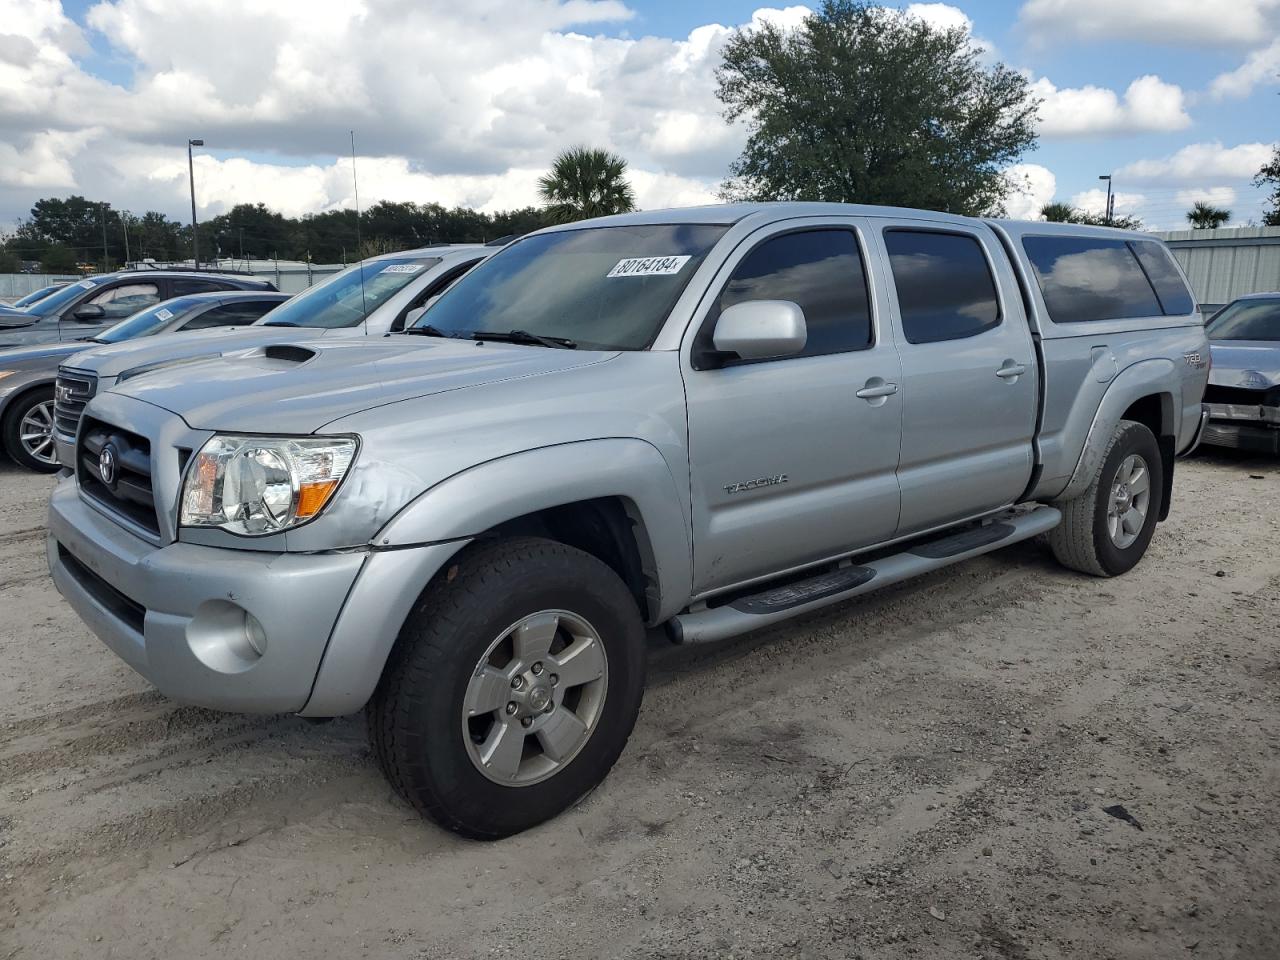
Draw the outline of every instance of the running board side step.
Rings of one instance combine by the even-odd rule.
[[[675,616],[669,625],[677,643],[701,643],[718,641],[795,617],[1028,539],[1055,528],[1062,519],[1059,509],[1041,504],[1031,509],[1015,508],[982,524],[944,533],[934,539],[917,541],[898,553],[829,570],[799,582],[772,587],[717,607],[707,607]]]

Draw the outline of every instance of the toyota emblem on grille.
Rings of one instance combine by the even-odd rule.
[[[101,449],[98,466],[102,481],[109,487],[115,483],[117,471],[117,457],[115,449],[112,445],[108,444]]]

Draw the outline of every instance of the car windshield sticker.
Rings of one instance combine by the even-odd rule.
[[[406,263],[404,264],[394,264],[386,267],[380,272],[390,274],[413,274],[423,269],[423,264]]]
[[[94,281],[86,279],[81,281],[77,285],[80,287],[87,289],[92,289],[95,285]]]
[[[622,259],[607,273],[607,278],[672,275],[677,274],[691,258],[689,255],[669,256]]]
[[[159,309],[156,314],[157,318],[163,321],[166,321],[172,318],[174,314],[166,308]]]

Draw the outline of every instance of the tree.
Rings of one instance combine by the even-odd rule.
[[[1271,191],[1267,201],[1271,208],[1263,216],[1263,224],[1269,226],[1280,226],[1280,143],[1273,148],[1273,153],[1270,161],[1263,165],[1253,180],[1254,185],[1261,188],[1270,187]]]
[[[57,274],[63,274],[76,273],[78,269],[76,251],[66,246],[59,244],[48,248],[40,258],[41,270],[46,273]]]
[[[1040,210],[1041,219],[1048,222],[1058,222],[1067,223],[1076,222],[1075,219],[1078,215],[1078,211],[1069,204],[1061,202],[1046,203]]]
[[[1040,218],[1045,221],[1097,226],[1111,226],[1119,229],[1138,230],[1142,228],[1142,219],[1132,215],[1113,216],[1108,223],[1105,214],[1088,212],[1062,202],[1047,203],[1040,209]]]
[[[1231,218],[1231,210],[1215,207],[1205,201],[1196,201],[1191,209],[1186,214],[1186,219],[1194,229],[1216,229],[1227,223]]]
[[[721,191],[727,199],[840,201],[911,206],[968,214],[998,213],[1012,186],[1002,171],[1036,143],[1035,123],[1039,101],[1029,95],[1027,78],[1001,64],[986,67],[965,28],[940,29],[904,12],[855,0],[826,0],[794,30],[768,22],[738,33],[726,43],[716,89],[729,121],[746,123],[749,139]]]
[[[550,172],[539,179],[539,193],[548,207],[548,213],[555,222],[568,222],[594,217],[628,212],[635,209],[634,192],[625,176],[628,161],[605,150],[580,146],[568,149],[555,158]]]

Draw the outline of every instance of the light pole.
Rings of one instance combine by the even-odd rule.
[[[1109,174],[1105,175],[1099,175],[1099,179],[1107,181],[1107,193],[1105,211],[1105,225],[1110,226],[1112,222],[1113,210],[1112,181],[1112,175]]]
[[[199,255],[197,222],[192,151],[193,146],[204,146],[204,141],[200,139],[188,139],[188,146],[189,174],[190,184],[193,242],[193,263],[195,268],[199,269]]]

